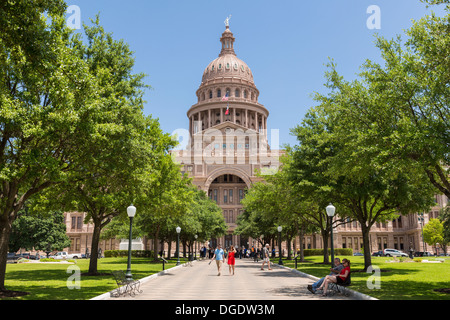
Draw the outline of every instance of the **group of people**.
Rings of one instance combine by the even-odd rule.
[[[215,250],[211,259],[210,263],[215,259],[218,271],[218,276],[220,276],[222,267],[226,257],[226,261],[229,267],[229,271],[230,275],[235,275],[235,260],[237,251],[234,246],[231,246],[225,257],[225,253],[220,244]],[[262,263],[261,270],[264,270],[264,266],[267,262],[268,270],[272,270],[270,266],[269,244],[267,244],[262,251],[262,257],[263,261]]]
[[[311,285],[307,285],[307,289],[314,294],[321,289],[323,297],[327,295],[327,291],[331,282],[339,285],[348,282],[350,275],[350,260],[344,258],[341,263],[340,258],[334,258],[334,267],[330,268],[330,274],[320,279]],[[219,277],[221,273],[222,266],[225,260],[229,267],[230,276],[235,274],[235,258],[237,251],[234,246],[232,246],[225,257],[225,253],[220,244],[214,251],[210,264],[215,259]],[[267,264],[268,270],[272,270],[270,264],[270,255],[269,244],[266,244],[262,251],[262,261],[261,270],[264,270],[264,265]]]
[[[322,290],[322,296],[326,296],[328,288],[330,283],[335,283],[339,285],[345,283],[349,280],[350,274],[350,260],[344,258],[341,263],[340,258],[334,258],[334,267],[330,269],[330,274],[320,279],[311,285],[308,285],[307,288],[311,293],[315,294],[317,290]]]

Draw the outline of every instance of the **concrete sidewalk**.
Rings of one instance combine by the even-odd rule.
[[[307,285],[312,284],[316,278],[288,268],[272,265],[272,270],[267,270],[267,266],[261,271],[261,262],[254,262],[250,259],[236,259],[235,274],[230,276],[227,263],[222,266],[222,276],[218,276],[215,261],[209,264],[209,260],[194,261],[191,265],[187,264],[166,270],[166,272],[141,280],[141,288],[143,292],[133,297],[128,296],[120,297],[110,297],[108,293],[93,299],[116,300],[246,300],[354,300],[363,298],[355,295],[348,297],[338,294],[328,297],[323,297],[319,294],[314,295],[307,290]]]

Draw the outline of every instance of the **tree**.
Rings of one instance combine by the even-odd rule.
[[[65,18],[66,4],[61,0],[43,0],[38,2],[20,1],[3,1],[0,5],[0,69],[0,154],[0,291],[7,290],[4,285],[8,244],[12,224],[27,200],[51,186],[64,181],[71,170],[76,170],[77,159],[82,159],[89,151],[89,138],[95,122],[95,113],[100,109],[100,105],[94,103],[96,83],[84,61],[78,58],[70,47],[70,36],[72,31],[66,27]],[[51,18],[51,23],[47,24],[44,12]]]
[[[309,112],[304,122],[294,130],[300,144],[296,161],[298,180],[301,185],[312,186],[321,193],[331,191],[337,208],[342,209],[361,224],[364,249],[365,269],[371,265],[369,238],[370,227],[376,222],[392,220],[398,213],[406,214],[427,209],[432,203],[433,190],[419,166],[406,161],[393,160],[380,146],[377,133],[381,123],[386,131],[392,128],[392,115],[387,112],[385,91],[379,89],[380,83],[371,81],[370,74],[364,73],[361,80],[347,82],[337,73],[334,64],[330,64],[331,71],[327,73],[328,87],[333,90],[326,96],[317,94],[315,98],[320,104]],[[305,160],[314,159],[307,165]]]
[[[101,111],[96,113],[96,123],[90,137],[89,145],[94,151],[82,158],[73,159],[78,165],[78,170],[70,172],[68,179],[52,191],[48,197],[66,210],[77,210],[86,212],[86,222],[92,221],[94,226],[91,247],[91,257],[89,267],[89,274],[93,275],[97,274],[98,246],[102,229],[115,217],[121,214],[125,215],[126,209],[137,197],[138,191],[142,184],[143,169],[154,165],[160,154],[174,145],[169,135],[163,133],[156,120],[143,115],[143,89],[148,87],[143,82],[144,74],[133,74],[134,59],[128,45],[122,41],[114,40],[112,34],[105,32],[101,26],[98,15],[91,27],[84,25],[88,45],[82,43],[80,33],[72,39],[74,51],[89,67],[89,71],[98,83],[98,95],[96,103],[101,104]]]
[[[383,103],[385,112],[391,115],[390,121],[378,122],[374,127],[382,154],[403,162],[408,161],[420,166],[438,192],[450,197],[450,182],[449,178],[450,156],[449,150],[450,136],[450,111],[449,106],[450,98],[450,62],[448,58],[450,54],[450,1],[430,0],[425,2],[430,5],[445,4],[446,16],[438,17],[433,13],[413,22],[412,27],[406,31],[407,40],[405,42],[399,37],[393,40],[389,40],[379,37],[376,43],[381,52],[384,62],[384,66],[368,61],[365,65],[367,79],[373,83],[377,83],[377,90],[384,93]]]
[[[442,222],[438,219],[430,219],[428,223],[425,225],[423,229],[423,233],[424,241],[428,244],[435,247],[435,252],[437,253],[438,252],[437,248],[437,244],[441,244],[442,245],[444,241],[443,233],[444,227]]]
[[[142,184],[139,192],[136,197],[136,205],[143,209],[139,213],[135,218],[136,224],[141,230],[153,240],[154,259],[157,259],[158,246],[161,230],[171,230],[168,228],[174,224],[182,215],[187,213],[189,207],[192,203],[192,190],[190,187],[191,181],[186,175],[181,173],[180,165],[173,161],[171,154],[166,152],[161,154],[154,166],[149,166],[145,169],[148,174],[142,175]]]
[[[18,215],[18,217],[13,223],[11,232],[9,245],[10,251],[15,252],[22,248],[30,251],[33,247],[36,250],[41,250],[48,253],[55,250],[61,251],[66,247],[70,246],[70,240],[66,233],[66,226],[64,220],[64,214],[61,212],[52,212],[42,215],[31,214],[26,211],[28,210],[21,210]]]
[[[440,215],[439,216],[439,220],[442,221],[443,227],[443,239],[441,245],[445,253],[446,251],[447,253],[447,247],[450,243],[450,206],[448,203],[447,206],[441,209]]]

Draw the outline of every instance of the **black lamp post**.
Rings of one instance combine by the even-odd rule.
[[[198,236],[197,235],[193,236],[195,237],[194,252],[194,260],[197,260],[196,255],[196,253],[198,248],[197,247],[197,243],[198,245],[197,240]]]
[[[128,262],[126,274],[126,280],[130,281],[134,280],[132,279],[131,266],[131,260],[132,240],[132,222],[136,212],[136,208],[132,205],[127,208],[127,214],[130,219],[129,237],[128,252]]]
[[[420,222],[421,226],[422,237],[423,243],[423,248],[424,256],[426,251],[426,246],[423,234],[424,218],[424,214],[423,212],[421,213],[416,214],[418,215],[418,221]]]
[[[330,203],[326,208],[327,215],[330,219],[330,227],[331,233],[330,231],[331,241],[331,266],[334,267],[334,253],[333,234],[333,217],[335,213],[335,207]]]
[[[177,262],[176,264],[177,266],[180,265],[179,250],[179,235],[181,231],[181,229],[178,225],[178,227],[176,227],[177,237],[177,249],[176,247],[177,253]]]
[[[281,265],[283,265],[282,259],[281,244],[281,236],[282,226],[278,226],[277,230],[278,230],[279,235],[278,239],[279,245],[279,260],[278,264]]]

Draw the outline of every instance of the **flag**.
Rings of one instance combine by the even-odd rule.
[[[228,101],[228,91],[222,99],[222,101]]]
[[[229,101],[228,100],[228,93],[227,91],[225,95],[222,99],[222,101]],[[229,113],[229,103],[227,102],[227,108],[225,114],[226,115],[230,114]]]

